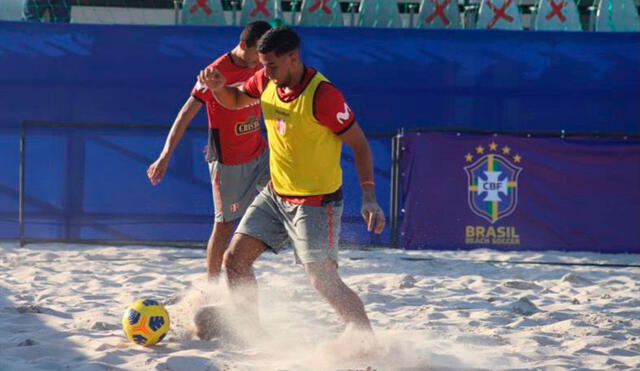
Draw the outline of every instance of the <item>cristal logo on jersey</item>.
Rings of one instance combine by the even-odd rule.
[[[236,123],[235,127],[235,131],[236,135],[241,135],[251,133],[256,131],[260,129],[260,122],[258,118],[254,116],[249,116],[246,121]]]
[[[475,154],[469,153],[465,154],[465,161],[472,164],[464,167],[468,181],[468,204],[472,212],[493,224],[514,212],[518,202],[518,176],[523,169],[513,164],[522,162],[522,157],[518,154],[512,154],[512,149],[505,145],[501,149],[497,143],[493,142],[486,148],[479,144],[474,150]],[[474,155],[480,156],[474,162]]]
[[[342,125],[344,125],[347,120],[351,117],[351,110],[347,103],[344,103],[344,110],[343,112],[339,112],[336,114],[336,118],[338,122]]]

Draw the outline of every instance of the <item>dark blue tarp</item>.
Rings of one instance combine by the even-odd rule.
[[[402,203],[401,246],[410,249],[434,248],[441,249],[488,247],[496,249],[569,250],[640,253],[640,138],[585,138],[536,137],[459,133],[406,133],[401,140]]]
[[[169,171],[157,187],[152,187],[147,179],[145,170],[163,144],[167,129],[149,125],[145,127],[97,126],[84,127],[29,124],[25,129],[25,167],[26,215],[25,234],[28,238],[77,240],[82,239],[119,240],[167,240],[192,241],[205,240],[209,234],[213,218],[211,185],[203,151],[206,140],[206,130],[188,130],[173,157]],[[345,187],[346,205],[350,205],[343,219],[342,237],[345,242],[389,242],[389,230],[379,237],[369,236],[358,213],[360,196],[358,187]],[[389,158],[382,156],[376,164],[377,182],[380,188],[378,193],[386,210],[389,197]],[[352,153],[345,150],[343,163],[345,184],[357,185]],[[374,137],[369,139],[373,150],[378,153],[389,153],[389,138]]]
[[[342,90],[366,132],[394,133],[399,127],[458,127],[493,130],[553,130],[611,132],[640,132],[640,35],[624,33],[581,33],[421,30],[387,30],[344,28],[301,29],[305,62],[323,72]],[[198,70],[235,45],[240,29],[231,27],[191,27],[42,24],[2,22],[0,26],[0,191],[0,238],[17,238],[18,142],[18,125],[25,120],[146,124],[169,124],[189,93]],[[61,172],[42,177],[28,173],[28,186],[38,191],[29,195],[29,208],[47,206],[39,200],[58,197],[63,190],[47,186],[58,182],[65,190],[75,167],[103,167],[112,171],[101,180],[120,183],[123,177],[139,176],[161,148],[163,133],[154,134],[153,139],[128,138],[126,129],[117,143],[127,142],[126,147],[93,154],[74,165],[58,154],[70,144],[49,144],[50,136],[30,138],[29,167],[40,161],[50,171],[59,167]],[[162,215],[195,215],[207,219],[211,199],[205,186],[196,187],[203,193],[194,200],[176,202],[195,185],[162,185],[171,189],[158,196],[139,179],[139,194],[153,204],[171,201],[183,205]],[[149,217],[136,202],[128,210],[126,200],[112,195],[116,192],[83,192],[85,198],[73,207],[103,203],[101,213],[134,213],[141,219]],[[183,143],[173,163],[176,172],[189,161],[190,177],[206,181],[206,167],[201,163],[200,144],[205,140],[196,134],[193,144]],[[381,137],[373,142],[380,201],[388,209],[389,140]],[[346,221],[357,222],[359,195],[351,161],[345,156],[345,190],[350,198],[345,211]],[[197,240],[207,238],[209,221],[205,220],[194,231],[182,232],[179,223],[164,224],[167,238]],[[371,241],[358,223],[344,228],[346,239],[365,243]],[[30,235],[63,236],[57,229],[35,227],[45,222],[28,227]],[[143,228],[134,231],[145,238],[156,233]],[[204,127],[205,115],[200,115],[194,125]],[[71,201],[68,196],[65,203],[55,204],[65,210]],[[153,206],[148,213],[155,213],[160,206]],[[388,232],[380,241],[389,242]]]

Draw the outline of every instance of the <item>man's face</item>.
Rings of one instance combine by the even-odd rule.
[[[259,61],[265,68],[266,76],[278,86],[282,88],[285,87],[290,86],[292,78],[291,75],[291,69],[295,57],[294,52],[286,53],[278,57],[273,51],[265,54],[258,53]]]
[[[246,47],[244,50],[244,61],[248,68],[254,68],[260,63],[259,60],[258,55],[257,48],[258,47],[255,46],[251,47]]]

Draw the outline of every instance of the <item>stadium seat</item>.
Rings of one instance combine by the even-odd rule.
[[[278,7],[276,6],[279,0],[243,0],[240,21],[240,25],[245,25],[250,22],[258,20],[270,21],[276,18],[281,18]]]
[[[634,0],[599,0],[598,9],[595,22],[595,27],[596,31],[608,31],[631,32],[636,32],[640,31],[640,21]]]
[[[457,0],[422,0],[420,7],[420,11],[418,15],[417,28],[461,28],[461,19]]]
[[[227,23],[220,0],[184,0],[181,16],[181,23],[187,25],[227,25]]]
[[[398,7],[396,1],[365,0],[361,0],[358,26],[365,27],[379,27],[383,28],[387,27],[398,28],[402,27],[402,22],[400,16]]]
[[[303,0],[298,26],[326,27],[335,27],[344,25],[339,0]]]
[[[577,31],[581,31],[582,29],[580,22],[579,15],[575,2],[572,0],[540,0],[538,4],[536,17],[532,25],[532,29],[537,30]]]
[[[23,0],[6,0],[1,2],[0,9],[0,20],[11,21],[19,21],[23,20]]]
[[[482,0],[478,17],[477,28],[487,29],[523,30],[522,22],[518,8],[518,0]]]

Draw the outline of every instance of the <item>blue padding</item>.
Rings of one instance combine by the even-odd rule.
[[[499,31],[378,29],[356,28],[300,28],[305,63],[318,68],[342,90],[366,132],[394,133],[399,128],[437,127],[523,131],[640,132],[640,34],[634,33],[509,32]],[[241,28],[215,27],[119,26],[0,22],[0,156],[3,166],[0,175],[0,238],[17,238],[18,132],[20,122],[27,120],[152,124],[170,124],[189,93],[198,70],[235,45]],[[210,220],[210,198],[205,169],[199,154],[205,135],[194,136],[193,143],[181,143],[179,157],[174,159],[175,176],[170,176],[160,188],[150,191],[145,183],[144,170],[160,149],[165,132],[134,139],[125,132],[117,138],[91,137],[77,166],[84,168],[85,183],[68,183],[75,172],[66,168],[68,146],[49,136],[29,138],[30,154],[28,161],[28,210],[34,218],[40,212],[45,219],[27,226],[27,236],[57,237],[68,235],[181,239],[184,234],[195,240],[207,239]],[[371,242],[359,219],[359,193],[348,151],[344,161],[347,202],[342,238],[352,242]],[[389,145],[387,139],[373,142],[380,202],[388,210]],[[165,219],[160,229],[144,218],[149,212],[172,217],[189,215],[181,224]],[[139,220],[119,223],[95,219],[104,213],[135,214]],[[80,213],[92,213],[91,226],[69,228],[68,222]],[[82,204],[68,195],[68,188],[82,196]],[[205,127],[205,116],[200,114],[193,126]],[[190,192],[198,195],[196,199],[179,199]],[[66,226],[50,222],[53,214]],[[389,242],[388,231],[379,241]]]
[[[43,127],[29,125],[26,129],[26,184],[25,233],[28,238],[51,239],[87,239],[205,241],[210,233],[213,218],[211,187],[207,165],[204,161],[203,149],[206,141],[206,130],[193,130],[187,131],[174,155],[168,172],[158,186],[152,187],[146,176],[146,169],[162,146],[168,128],[154,128],[150,126],[140,128],[70,127]],[[353,156],[350,150],[345,150],[342,163],[345,183],[345,205],[343,214],[342,241],[349,243],[388,243],[390,239],[388,230],[379,237],[367,232],[360,214],[360,193]],[[370,142],[376,161],[376,179],[381,205],[388,216],[390,137],[371,137]]]

